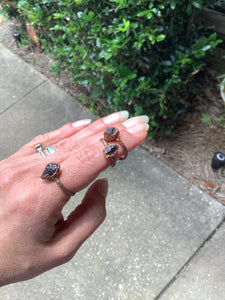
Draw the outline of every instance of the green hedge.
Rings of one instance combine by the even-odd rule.
[[[175,124],[181,121],[186,105],[183,100],[183,95],[186,95],[195,88],[194,75],[204,67],[204,58],[207,51],[211,51],[219,42],[215,33],[208,33],[204,26],[195,26],[192,22],[194,11],[202,8],[203,0],[168,0],[164,1],[110,0],[105,1],[81,0],[72,1],[66,0],[59,1],[49,0],[40,1],[14,1],[20,9],[20,17],[25,21],[29,20],[37,30],[43,49],[51,53],[55,62],[54,71],[59,73],[64,69],[69,70],[74,81],[85,86],[91,87],[92,93],[85,101],[100,111],[108,112],[126,109],[133,115],[146,114],[150,117],[151,137],[160,131],[165,133],[171,130]],[[7,8],[3,4],[5,12]],[[209,1],[212,5],[214,1]]]

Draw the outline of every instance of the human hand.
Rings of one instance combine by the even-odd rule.
[[[29,279],[70,260],[84,241],[92,234],[103,221],[106,214],[105,203],[108,187],[107,179],[96,180],[89,188],[81,204],[64,220],[61,210],[70,198],[54,181],[41,179],[42,173],[48,163],[55,162],[61,166],[60,180],[69,191],[75,193],[83,189],[95,179],[99,173],[111,165],[111,160],[106,158],[103,153],[104,146],[100,141],[106,128],[113,126],[119,129],[121,138],[129,152],[146,138],[148,128],[146,116],[127,119],[129,115],[125,112],[118,112],[98,120],[89,125],[88,121],[84,120],[64,125],[62,128],[35,138],[10,157],[0,162],[0,258],[0,286],[14,282]],[[40,143],[44,147],[51,146],[57,151],[49,156],[43,157],[34,150],[34,146]],[[123,148],[119,147],[119,156],[124,155]]]

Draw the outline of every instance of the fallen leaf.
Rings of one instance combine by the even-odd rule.
[[[216,187],[213,183],[207,182],[205,182],[204,185],[205,188],[211,189],[215,189]]]

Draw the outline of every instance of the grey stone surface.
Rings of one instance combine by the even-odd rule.
[[[114,169],[110,168],[100,175],[108,177],[110,186],[107,202],[108,217],[100,228],[80,249],[75,257],[68,263],[31,280],[2,287],[0,293],[2,299],[33,299],[44,300],[48,299],[61,300],[76,299],[80,300],[105,299],[144,299],[148,300],[155,299],[180,270],[192,257],[210,235],[219,225],[224,217],[224,208],[194,186],[190,186],[188,182],[138,146],[129,156],[127,160],[118,163]],[[64,124],[78,119],[90,117],[90,113],[85,109],[74,99],[66,94],[47,80],[37,74],[36,86],[28,91],[26,85],[23,92],[25,77],[29,77],[33,69],[22,63],[27,71],[26,75],[18,76],[20,88],[20,100],[11,105],[7,104],[9,100],[6,96],[10,94],[10,75],[7,82],[2,89],[1,100],[5,99],[8,110],[3,110],[0,114],[1,141],[0,152],[1,159],[12,153],[35,135],[57,128]],[[1,51],[5,56],[4,68],[9,75],[12,71],[11,58],[15,61],[12,72],[21,72],[21,62],[18,62],[15,56],[1,46]],[[74,196],[64,209],[65,216],[81,201],[84,191]]]
[[[35,136],[60,127],[67,122],[73,122],[77,120],[91,117],[95,119],[95,116],[91,116],[90,112],[82,106],[79,102],[75,100],[56,86],[46,80],[35,88],[28,94],[23,97],[6,111],[0,115],[0,121],[1,135],[3,139],[8,141],[13,140],[13,147],[8,148],[8,143],[1,144],[1,151],[0,156],[3,158],[11,154],[20,148],[23,144],[27,142]],[[20,84],[21,86],[23,83],[22,77]],[[1,97],[5,98],[2,94]]]
[[[225,269],[224,256],[225,234],[225,224],[223,224],[217,231],[213,236],[199,251],[196,255],[190,262],[187,267],[183,270],[175,282],[170,287],[162,296],[159,300],[172,300],[176,299],[183,300],[220,300],[225,299],[225,284],[224,277]]]
[[[2,112],[19,100],[24,96],[29,93],[35,88],[46,80],[46,78],[36,71],[30,66],[26,64],[18,57],[13,54],[8,50],[0,44],[0,113]]]

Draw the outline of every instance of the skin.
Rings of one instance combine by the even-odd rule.
[[[146,117],[137,117],[125,120],[121,113],[117,112],[107,117],[98,120],[89,125],[84,121],[67,124],[57,130],[39,136],[35,138],[10,157],[0,162],[0,286],[32,278],[52,268],[67,262],[71,259],[82,244],[100,225],[104,221],[106,214],[105,201],[108,189],[108,179],[101,179],[93,182],[98,175],[112,163],[103,154],[104,147],[100,141],[106,128],[112,126],[118,127],[120,133],[120,137],[130,152],[146,138],[148,127]],[[46,165],[52,161],[60,164],[61,173],[60,180],[69,191],[76,193],[91,184],[81,204],[80,203],[65,221],[61,212],[69,198],[54,181],[44,180],[40,177]],[[34,146],[40,142],[44,148],[50,145],[57,151],[49,156],[43,157],[34,150]],[[120,145],[119,156],[123,155],[123,151]]]

